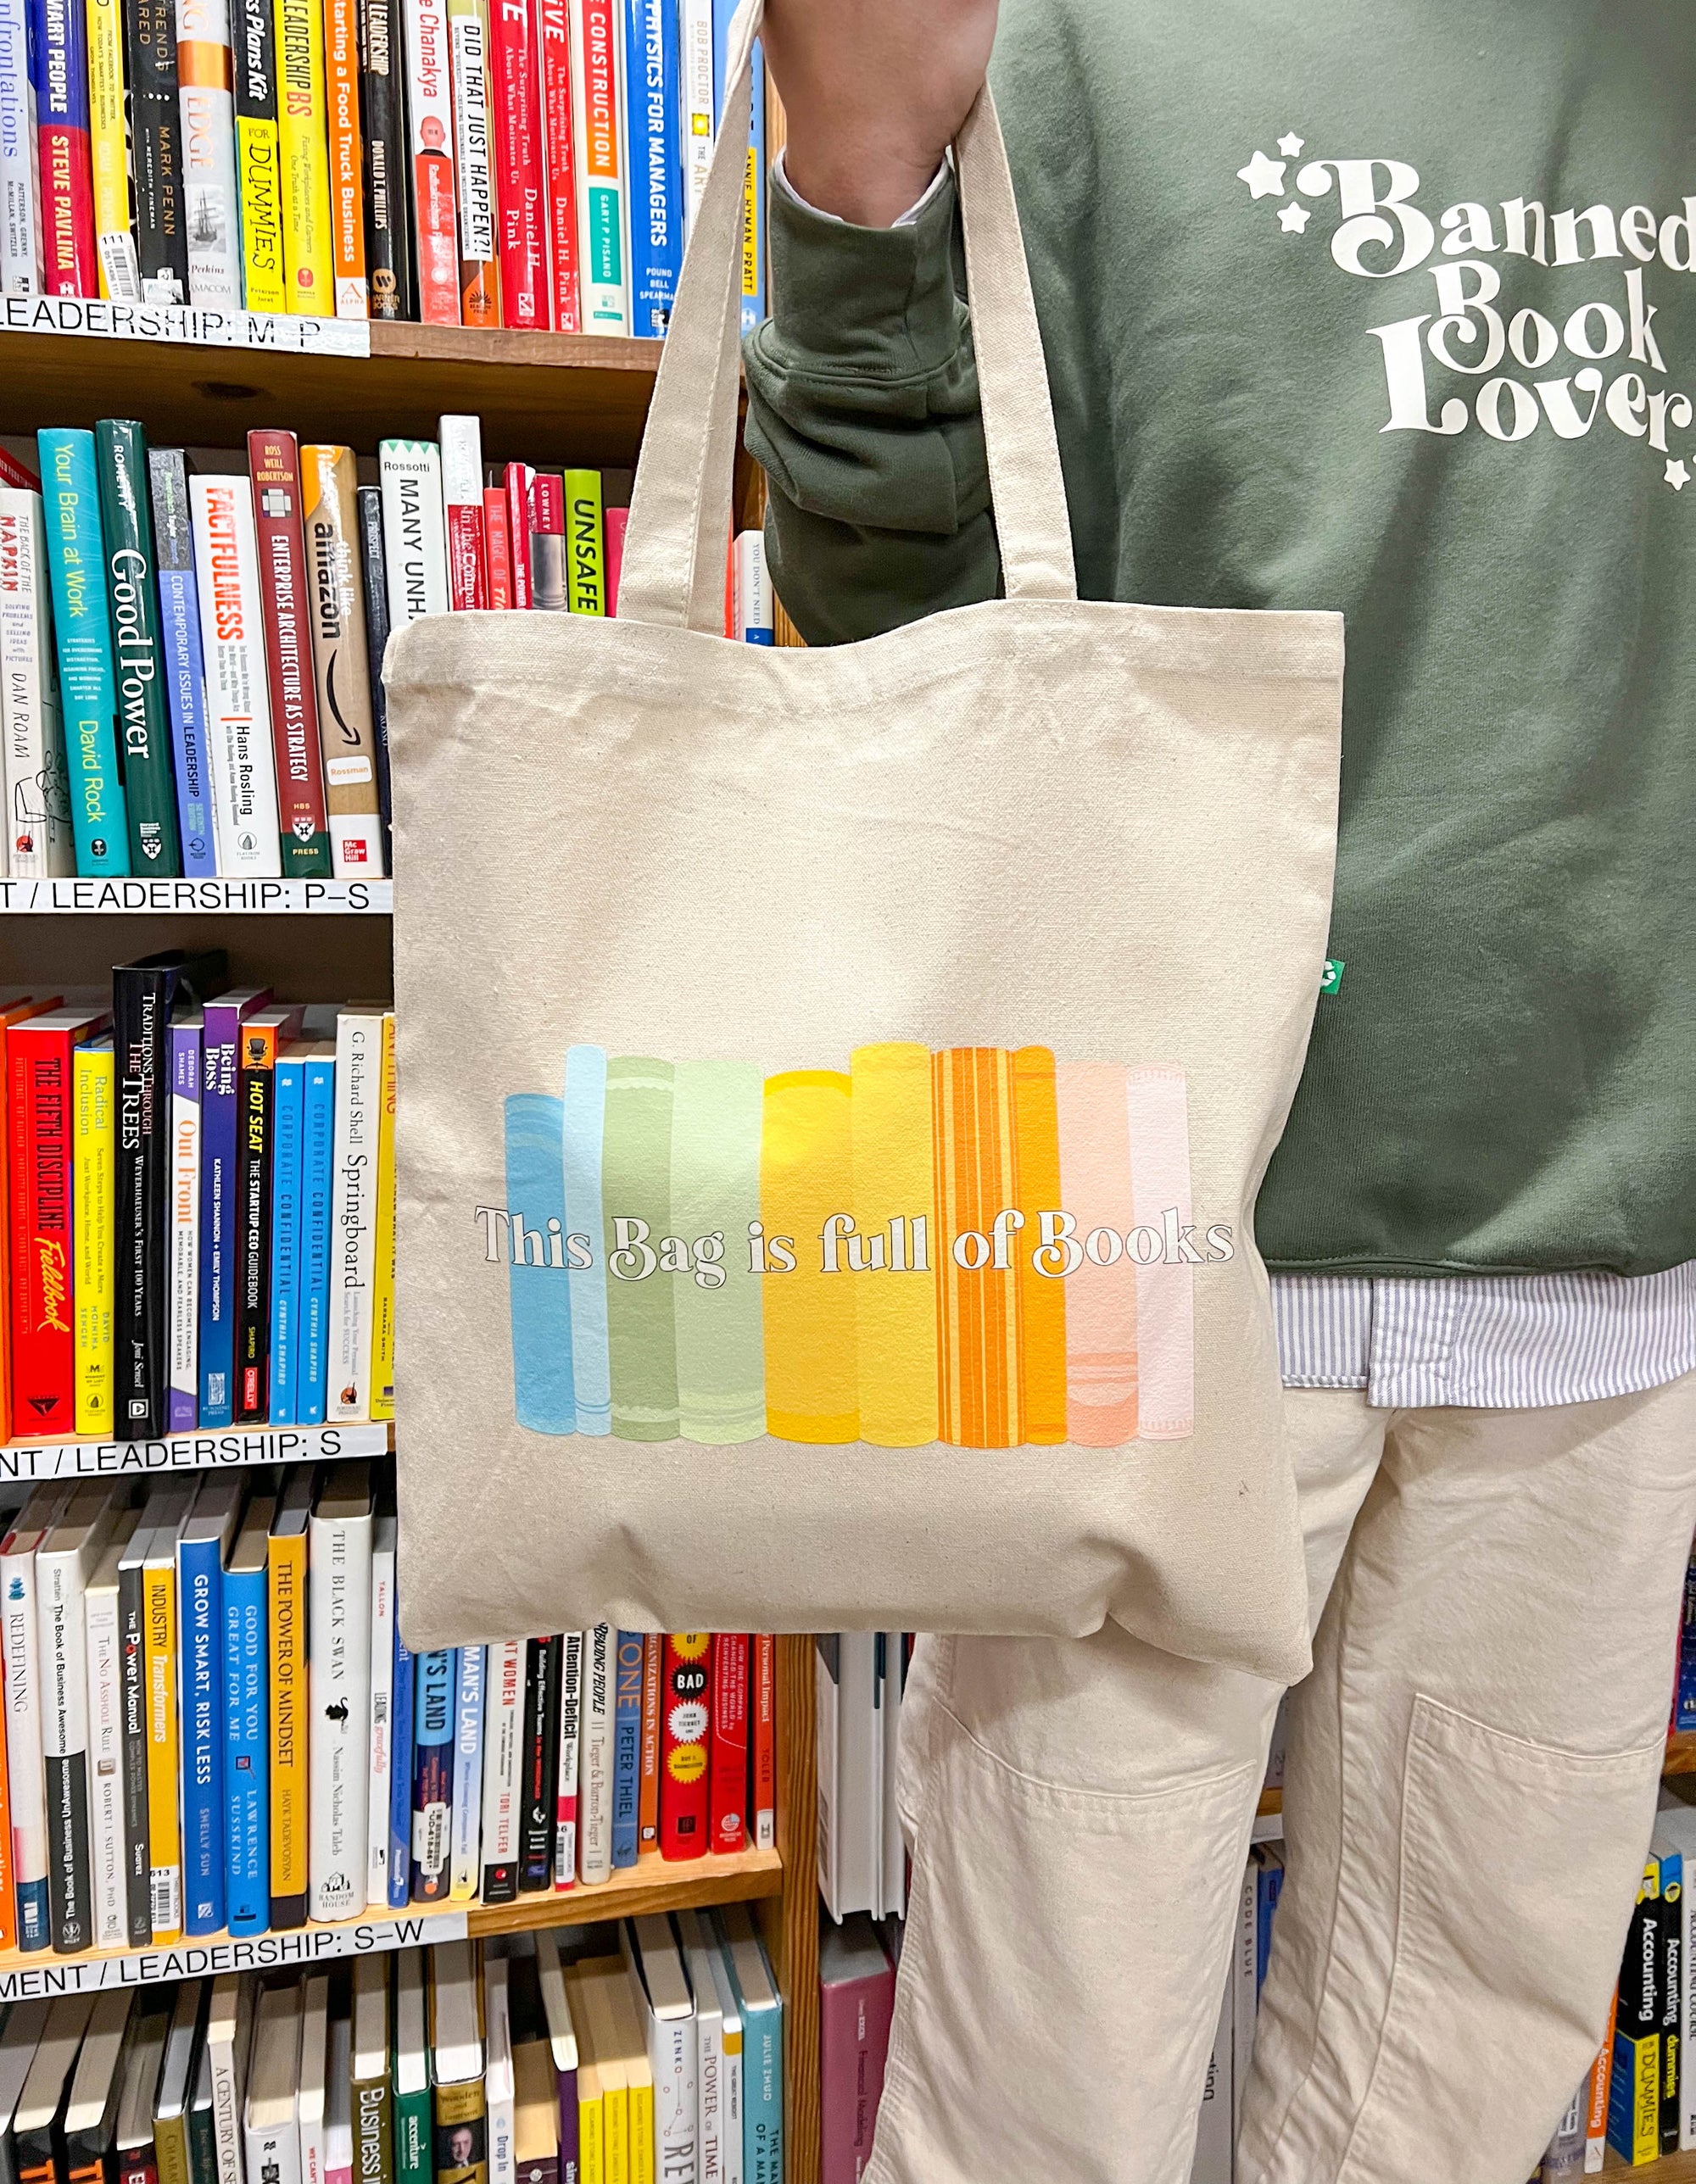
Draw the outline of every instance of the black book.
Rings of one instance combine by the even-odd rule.
[[[115,1284],[114,1414],[117,1437],[130,1440],[158,1438],[165,1429],[169,1382],[168,1172],[170,1072],[169,1026],[173,1009],[219,991],[227,974],[222,950],[192,957],[175,950],[114,967],[113,977],[115,1070],[118,1084],[118,1122],[115,1167],[117,1264]]]
[[[525,1711],[523,1729],[519,1887],[527,1892],[551,1886],[555,1834],[556,1784],[559,1760],[561,1677],[563,1641],[560,1635],[527,1641]]]
[[[299,1011],[272,1006],[245,1017],[239,1030],[236,1177],[236,1255],[234,1422],[238,1425],[262,1423],[267,1415],[271,1309],[270,1279],[275,1067],[278,1046],[299,1029]]]
[[[148,1763],[148,1724],[144,1646],[143,1574],[145,1560],[152,1540],[153,1508],[151,1502],[143,1509],[119,1561],[118,1606],[120,1653],[122,1772],[126,1928],[131,1947],[150,1947],[153,1936],[152,1922]]]
[[[187,242],[174,0],[125,0],[123,14],[130,100],[130,140],[133,187],[133,223],[144,302],[178,305],[187,302]]]
[[[413,317],[403,60],[399,12],[393,0],[359,0],[358,18],[364,163],[365,243],[370,315],[373,319],[393,320]]]
[[[385,870],[393,872],[390,777],[385,691],[382,678],[382,661],[390,630],[381,496],[379,488],[362,487],[357,489],[363,590],[367,634],[367,661],[374,733],[377,788]]]
[[[59,2149],[72,2073],[93,2006],[92,1994],[58,1997],[48,2007],[45,2025],[13,2118],[14,2150],[19,2184],[59,2184]]]
[[[1662,1887],[1659,1977],[1660,2028],[1661,2037],[1660,2124],[1661,2155],[1675,2154],[1679,2149],[1683,1975],[1682,1962],[1682,1898],[1683,1886],[1678,1868],[1664,1857],[1661,1861]]]
[[[117,2116],[123,2087],[124,2060],[131,2043],[132,1990],[103,1990],[95,1998],[69,2092],[62,2128],[66,2184],[115,2184],[115,2143]]]

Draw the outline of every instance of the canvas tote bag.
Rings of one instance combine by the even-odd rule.
[[[1306,1665],[1306,1597],[1266,1278],[1252,1240],[1252,1205],[1297,1084],[1323,968],[1334,850],[1342,650],[1340,617],[1080,603],[1043,361],[1004,149],[986,92],[956,147],[982,402],[1007,595],[837,649],[767,649],[722,636],[737,398],[739,236],[754,2],[734,25],[723,129],[683,276],[635,482],[616,619],[477,612],[425,619],[392,639],[386,664],[394,782],[398,1139],[397,1427],[404,1629],[415,1647],[583,1626],[1088,1634],[1107,1615],[1160,1646],[1286,1679]]]

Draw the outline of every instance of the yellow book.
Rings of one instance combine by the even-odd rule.
[[[270,1705],[270,1924],[273,1930],[295,1929],[304,1925],[308,1886],[308,1741],[306,1634],[308,1524],[311,1505],[311,1475],[308,1468],[289,1478],[272,1521],[267,1554],[269,1702]]]
[[[572,1989],[572,2016],[581,2046],[587,2025],[589,2045],[595,2062],[602,2107],[601,2138],[603,2184],[635,2184],[629,2164],[629,2078],[610,1992],[612,1978],[623,1979],[622,1962],[617,1958],[591,1958],[575,1965]]]
[[[643,2016],[639,2010],[633,1981],[636,1975],[622,1958],[611,1961],[616,1969],[604,1975],[605,1990],[611,2009],[616,2047],[615,2061],[625,2072],[627,2082],[627,2139],[628,2184],[657,2184],[656,2173],[653,2071]]]
[[[392,1011],[383,1016],[381,1054],[378,1142],[373,1252],[372,1339],[370,1414],[373,1421],[392,1419],[394,1414],[395,1139],[395,1017]]]
[[[935,1233],[932,1067],[929,1049],[907,1042],[857,1048],[851,1061],[851,1206],[857,1233],[838,1247],[855,1273],[860,1437],[875,1446],[918,1447],[938,1440],[936,1279],[932,1253]]]
[[[287,309],[295,314],[335,316],[330,209],[324,38],[321,0],[274,0]]]
[[[75,1429],[79,1435],[109,1435],[113,1431],[115,1249],[114,1221],[115,1164],[114,1055],[109,1035],[75,1049],[73,1067],[73,1139],[74,1311]]]
[[[610,2027],[602,2025],[603,2012],[591,2012],[583,1962],[562,1967],[577,2053],[577,2085],[579,2136],[578,2184],[607,2184],[604,2078],[596,2036],[604,2045],[610,2038]]]
[[[1038,1271],[1035,1262],[1040,1213],[1062,1210],[1055,1057],[1046,1048],[1024,1047],[1013,1054],[1013,1089],[1018,1204],[1025,1218],[1017,1259],[1021,1343],[1022,1442],[1054,1446],[1066,1440],[1066,1343],[1064,1281]]]
[[[151,1533],[142,1568],[148,1807],[148,1854],[153,1939],[157,1945],[180,1938],[182,1931],[182,1864],[178,1808],[180,1769],[178,1688],[177,1544],[192,1506],[193,1490],[191,1485],[174,1482],[150,1497],[143,1518]]]
[[[766,1080],[761,1161],[761,1206],[767,1432],[775,1438],[817,1445],[851,1442],[859,1437],[855,1278],[843,1270],[825,1272],[825,1224],[851,1204],[851,1079],[845,1072],[797,1070]]]
[[[248,311],[279,313],[288,309],[284,256],[280,138],[272,0],[237,0],[229,8],[234,75],[237,169],[240,197],[243,304]]]
[[[124,37],[120,0],[85,0],[88,53],[89,122],[94,222],[100,297],[127,302],[141,301],[138,262],[131,228],[125,106]]]

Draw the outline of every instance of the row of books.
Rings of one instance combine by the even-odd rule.
[[[393,1416],[395,1019],[382,1004],[304,1006],[275,1001],[268,989],[222,989],[224,956],[170,951],[114,968],[110,1000],[0,991],[0,1197],[8,1210],[2,1256],[8,1306],[0,1347],[0,1423],[18,1440],[88,1435],[134,1441],[228,1426],[384,1420]]]
[[[651,336],[665,333],[724,97],[727,0],[7,0],[0,15],[0,287],[7,294],[105,298],[120,305],[190,304],[198,309]],[[756,56],[743,307],[748,324],[763,313],[765,92]]]
[[[821,1633],[814,1640],[817,1802],[817,1858],[819,1892],[831,1919],[839,1922],[856,1913],[879,1919],[905,1914],[908,1862],[895,1803],[896,1758],[902,1701],[913,1643],[913,1633]]]
[[[41,1485],[9,1518],[1,1552],[0,1663],[7,1708],[0,1788],[10,1828],[0,1839],[0,1945],[75,1954],[92,1947],[145,1947],[188,1936],[284,1931],[415,1903],[512,1903],[523,1892],[593,1886],[646,1854],[690,1858],[774,1839],[773,1642],[767,1635],[583,1632],[412,1656],[399,1635],[395,1516],[386,1484],[362,1461],[158,1482],[138,1502],[128,1485]]]
[[[1696,1732],[1696,1552],[1693,1552],[1692,1560],[1687,1570],[1681,1627],[1679,1654],[1671,1727],[1672,1732]]]
[[[149,448],[140,424],[103,420],[93,431],[43,429],[37,437],[40,477],[19,454],[0,449],[0,680],[8,816],[4,866],[10,877],[376,878],[389,871],[389,783],[382,658],[390,631],[426,614],[486,608],[615,612],[629,474],[484,465],[477,417],[444,417],[438,442],[383,441],[375,461],[279,430],[250,432],[246,452]],[[725,634],[770,644],[773,616],[760,536],[750,531],[730,547]]]
[[[232,1975],[14,2004],[0,2030],[0,2181],[14,2184],[783,2184],[783,2006],[754,1925],[742,1907],[603,1926],[429,1945],[304,1974]]]

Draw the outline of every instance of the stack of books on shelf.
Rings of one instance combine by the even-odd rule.
[[[488,608],[614,612],[630,476],[484,464],[477,416],[444,417],[438,442],[383,441],[375,460],[269,429],[249,432],[245,452],[149,447],[139,423],[103,420],[93,432],[49,428],[0,454],[0,687],[8,821],[0,876],[378,879],[389,871],[389,782],[382,658],[390,631],[426,614]],[[730,549],[725,634],[771,644],[773,613],[759,534],[748,532]]]
[[[644,1856],[685,1859],[772,1842],[774,1813],[773,1641],[766,1635],[584,1632],[411,1655],[399,1638],[394,1514],[382,1475],[355,1460],[166,1479],[144,1490],[98,1482],[38,1486],[5,1520],[0,1641],[6,1723],[0,1769],[0,1947],[31,1950],[142,1949],[188,1937],[281,1932],[414,1904],[511,1903],[523,1895],[594,1886]]]
[[[0,1423],[8,1440],[62,1441],[75,1435],[132,1441],[235,1426],[305,1425],[393,1418],[394,1314],[394,1016],[382,1004],[310,1006],[276,1002],[266,989],[222,990],[223,958],[170,951],[115,968],[109,997],[0,990],[0,1194],[8,1214],[1,1245],[7,1309],[0,1334]]]
[[[0,289],[6,295],[108,298],[115,304],[638,336],[663,336],[723,102],[727,0],[7,0],[0,15]],[[745,324],[763,315],[765,91],[756,54],[743,296]]]
[[[782,2007],[762,1947],[745,1912],[734,1908],[475,1942],[448,1942],[298,1974],[230,1975],[14,2004],[0,2031],[0,2170],[32,2184],[672,2184],[708,2176],[726,2184],[783,2184]]]

